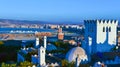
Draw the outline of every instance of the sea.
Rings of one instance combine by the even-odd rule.
[[[57,30],[53,29],[46,29],[34,28],[0,28],[0,34],[3,33],[12,33],[10,34],[15,33],[29,33],[42,32],[57,32]]]
[[[35,36],[27,37],[28,34],[34,34],[36,32],[51,32],[52,34],[53,35],[47,38],[53,41],[56,41],[57,39],[57,30],[55,29],[47,29],[33,28],[0,28],[0,34],[5,34],[6,34],[6,35],[7,36],[3,35],[5,36],[1,35],[0,38],[0,40],[7,40],[12,38],[14,40],[35,40]],[[76,36],[80,35],[75,33],[70,34],[72,33],[66,33],[68,32],[64,31],[65,37],[65,39],[71,39],[71,37]],[[14,35],[19,34],[25,34],[21,36],[21,35],[14,38],[10,37],[10,35],[7,35],[8,34],[16,34]]]

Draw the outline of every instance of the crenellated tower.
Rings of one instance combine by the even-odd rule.
[[[91,52],[88,54],[99,52],[108,52],[112,46],[114,46],[118,43],[116,42],[117,40],[116,36],[117,38],[117,30],[118,20],[86,20],[84,21],[85,29],[85,35],[84,33],[85,41],[84,48],[85,50]]]
[[[116,45],[117,29],[118,21],[116,20],[97,20],[97,44],[104,43],[107,38],[106,35],[108,32],[108,44],[111,45]]]

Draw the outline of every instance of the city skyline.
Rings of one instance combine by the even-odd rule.
[[[61,0],[58,1],[54,0],[51,1],[47,0],[43,0],[45,1],[40,0],[32,1],[34,0],[28,1],[30,0],[18,0],[20,1],[12,0],[11,1],[5,0],[1,0],[0,3],[0,7],[1,9],[0,14],[0,18],[6,19],[10,19],[27,20],[35,20],[51,22],[57,23],[56,22],[64,23],[62,22],[78,23],[85,19],[116,19],[120,20],[119,18],[120,16],[119,10],[120,12],[119,3],[120,1],[116,0],[112,1],[108,0],[99,0],[101,1],[93,0],[89,1],[85,0],[73,1],[68,0],[70,1],[65,0],[67,1]]]

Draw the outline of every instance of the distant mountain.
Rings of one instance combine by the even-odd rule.
[[[4,23],[17,24],[83,24],[83,22],[54,22],[42,21],[38,21],[34,20],[36,21],[26,20],[20,20],[8,19],[0,19],[0,23]]]
[[[17,24],[46,24],[48,22],[39,21],[35,21],[23,20],[19,20],[7,19],[0,19],[0,22],[3,23],[4,23]]]

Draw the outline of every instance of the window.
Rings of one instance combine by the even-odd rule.
[[[44,53],[44,51],[41,52]]]
[[[105,27],[103,27],[103,32],[105,32]]]
[[[108,27],[106,27],[106,32],[108,32]]]
[[[111,32],[111,27],[109,27],[109,32]]]

